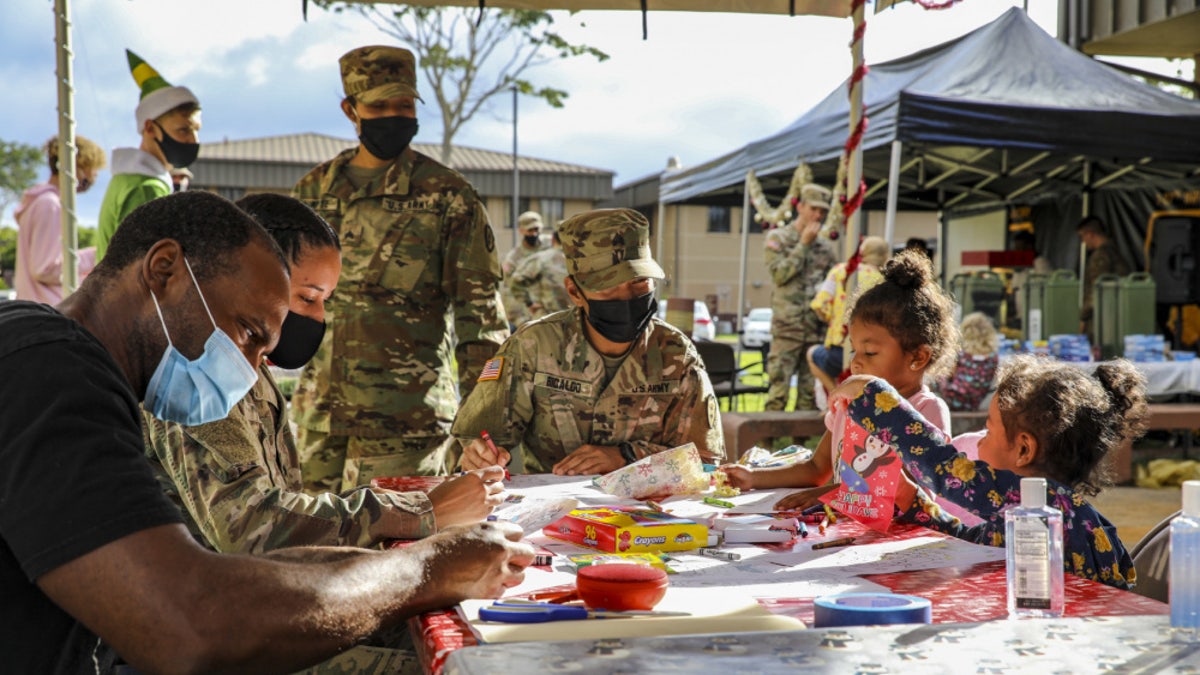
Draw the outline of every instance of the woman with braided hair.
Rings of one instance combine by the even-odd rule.
[[[259,382],[224,420],[190,427],[164,422],[143,411],[145,446],[162,486],[188,516],[190,530],[202,544],[221,552],[258,553],[289,546],[320,545],[374,546],[386,539],[424,537],[448,526],[483,520],[501,499],[503,471],[497,467],[467,474],[425,493],[403,493],[365,487],[341,494],[304,494],[297,451],[286,413],[287,402],[266,363],[259,365]],[[278,243],[290,265],[291,298],[279,341],[268,357],[275,366],[291,369],[302,367],[316,351],[324,338],[325,304],[334,291],[341,269],[339,236],[316,212],[298,200],[275,194],[255,194],[236,203],[266,229]]]

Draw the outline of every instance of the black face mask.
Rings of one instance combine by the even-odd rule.
[[[196,160],[200,147],[199,143],[185,143],[177,141],[168,134],[162,126],[155,122],[162,133],[162,139],[158,141],[159,147],[168,163],[175,168],[185,168]]]
[[[637,338],[649,323],[657,308],[655,294],[653,292],[628,300],[598,300],[586,299],[588,305],[587,320],[604,338],[616,343],[628,343]]]
[[[400,116],[390,116],[370,119],[360,119],[360,132],[359,139],[370,154],[382,160],[392,160],[403,152],[408,146],[417,133],[419,126],[415,118]]]
[[[524,235],[524,241],[527,246],[533,248],[540,246],[540,234],[533,234],[531,235]]]
[[[270,361],[281,368],[288,369],[302,368],[314,355],[321,344],[326,328],[326,324],[290,311],[282,325],[280,338],[274,350],[267,355]]]

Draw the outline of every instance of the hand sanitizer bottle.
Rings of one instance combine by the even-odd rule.
[[[1044,478],[1021,478],[1021,505],[1005,511],[1005,527],[1008,606],[1010,617],[1058,617],[1062,615],[1064,604],[1064,576],[1062,542],[1062,515],[1059,510],[1046,506],[1046,482]]]
[[[1170,622],[1172,629],[1172,639],[1177,641],[1200,642],[1200,481],[1184,481],[1182,489],[1183,512],[1170,522],[1170,567],[1169,588]]]

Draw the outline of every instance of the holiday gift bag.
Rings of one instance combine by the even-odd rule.
[[[886,531],[892,521],[897,488],[903,466],[886,429],[876,433],[869,433],[846,414],[844,409],[836,412],[832,442],[836,460],[834,478],[839,484],[835,490],[819,498],[836,510],[876,530]]]
[[[654,496],[663,496],[704,492],[709,487],[710,481],[708,474],[704,472],[701,458],[693,442],[675,448],[653,454],[615,471],[597,478],[594,484],[607,493],[626,498],[641,499]]]

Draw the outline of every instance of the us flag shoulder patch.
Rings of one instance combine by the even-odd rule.
[[[489,360],[485,363],[481,372],[477,380],[479,382],[497,380],[500,378],[502,372],[504,357],[496,357]]]

